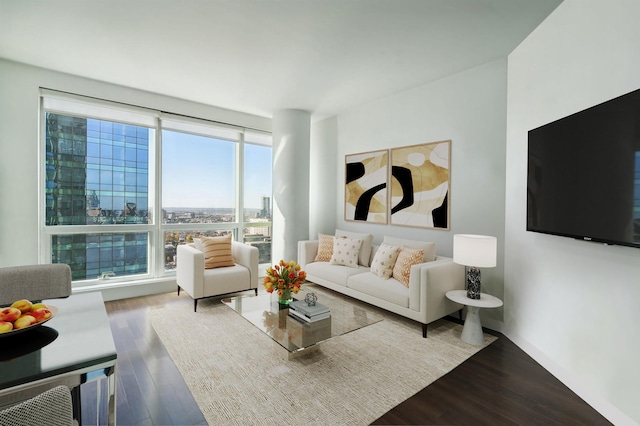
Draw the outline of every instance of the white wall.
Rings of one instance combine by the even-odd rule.
[[[330,147],[338,143],[334,157],[322,158],[325,174],[312,174],[311,193],[322,193],[329,188],[336,188],[333,203],[329,202],[324,206],[317,206],[316,223],[309,225],[315,239],[318,232],[333,234],[335,228],[372,233],[376,244],[386,235],[437,242],[438,255],[452,256],[453,233],[472,233],[495,235],[499,242],[499,267],[482,270],[483,291],[503,297],[502,257],[504,236],[504,209],[506,98],[506,58],[350,110],[337,116],[337,135],[330,131],[318,132],[313,145]],[[450,231],[350,222],[344,220],[344,203],[345,155],[375,150],[439,141],[452,139],[451,170],[451,198]],[[498,329],[502,318],[502,309],[484,310],[483,316]],[[333,130],[333,123],[319,123]],[[335,221],[323,219],[331,216]]]
[[[566,0],[509,56],[507,141],[505,295],[505,333],[615,424],[640,423],[640,371],[637,360],[640,349],[640,312],[637,305],[640,298],[640,249],[606,246],[564,238],[526,232],[526,175],[528,130],[636,89],[640,88],[640,2],[625,0]]]

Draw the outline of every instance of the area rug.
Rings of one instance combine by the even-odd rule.
[[[462,326],[447,320],[440,320],[428,325],[428,338],[424,340],[419,324],[364,304],[361,306],[385,317],[382,321],[322,343],[319,350],[290,361],[286,359],[286,350],[234,311],[217,300],[200,301],[197,314],[187,305],[173,305],[148,311],[151,323],[184,379],[209,424],[267,425],[284,424],[311,425],[363,425],[368,424],[457,366],[497,338],[485,334],[485,346],[473,346],[460,341]]]

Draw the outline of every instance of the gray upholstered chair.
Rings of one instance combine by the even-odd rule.
[[[69,388],[65,386],[57,386],[31,398],[5,409],[0,412],[0,426],[31,426],[36,425],[59,426],[69,426],[75,424],[73,418],[73,410],[71,394]]]
[[[0,306],[10,304],[19,299],[25,299],[33,301],[39,301],[44,299],[61,298],[67,297],[71,295],[71,270],[68,264],[41,264],[39,265],[31,265],[0,268]]]

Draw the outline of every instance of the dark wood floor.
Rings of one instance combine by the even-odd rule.
[[[498,334],[498,340],[437,381],[376,420],[373,424],[468,425],[602,425],[611,424],[504,336]],[[107,309],[118,353],[117,376],[117,425],[203,425],[207,423],[176,368],[147,319],[146,311],[169,304],[184,304],[185,309],[192,309],[193,301],[185,294],[168,293],[164,294],[107,302]],[[82,385],[82,423],[86,425],[106,424],[106,412],[96,413],[96,398],[106,392],[105,383],[99,388],[95,382]],[[421,332],[416,325],[416,334]]]

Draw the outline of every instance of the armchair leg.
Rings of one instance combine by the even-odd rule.
[[[177,287],[177,293],[178,297],[180,295],[180,291],[181,289],[179,285]]]
[[[427,338],[427,324],[422,324],[422,326],[423,338]]]
[[[256,289],[258,288],[254,289],[256,297],[258,294],[258,289]]]
[[[198,299],[194,299],[194,312],[198,311],[197,310],[197,307]]]

